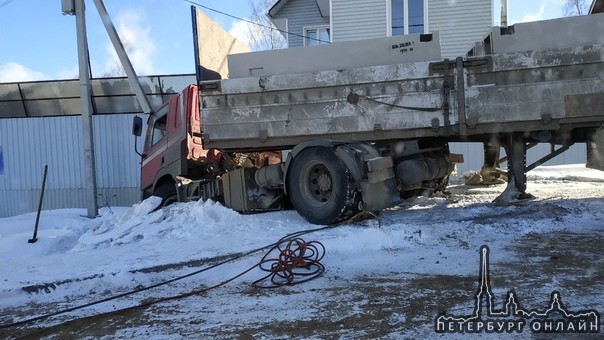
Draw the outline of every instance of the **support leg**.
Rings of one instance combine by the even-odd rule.
[[[506,144],[506,152],[508,156],[508,183],[506,188],[503,193],[494,200],[494,203],[501,204],[511,204],[523,201],[530,200],[536,198],[532,195],[525,192],[527,187],[526,182],[526,144],[522,133],[514,133],[508,137],[508,141]]]
[[[500,159],[499,156],[501,147],[499,143],[495,141],[491,142],[483,142],[484,156],[484,162],[480,172],[480,175],[482,180],[482,184],[488,185],[495,184],[501,184],[506,183],[507,179],[506,173],[499,168]]]

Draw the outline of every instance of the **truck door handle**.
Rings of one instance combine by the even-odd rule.
[[[164,163],[164,158],[162,155],[161,162],[162,166]]]

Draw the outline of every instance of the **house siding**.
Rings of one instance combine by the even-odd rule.
[[[458,56],[464,56],[474,45],[477,41],[482,41],[493,25],[493,0],[456,0],[455,2],[438,0],[431,0],[428,5],[428,18],[430,31],[439,31],[441,43],[441,53],[443,58],[454,58]]]
[[[348,41],[381,37],[387,36],[387,0],[332,0],[332,42]]]
[[[330,22],[329,17],[321,17],[319,9],[315,0],[299,0],[295,1],[288,1],[280,10],[274,19],[288,19],[288,46],[293,47],[304,46],[304,42],[302,37],[304,34],[304,28],[318,26],[329,26]]]
[[[465,55],[469,49],[473,47],[476,42],[481,41],[493,25],[493,15],[494,5],[492,0],[458,0],[454,2],[438,0],[430,0],[428,4],[428,27],[431,32],[439,31],[441,43],[442,58],[452,58]],[[336,42],[383,37],[387,35],[387,25],[389,21],[387,8],[390,0],[332,0],[332,41]]]

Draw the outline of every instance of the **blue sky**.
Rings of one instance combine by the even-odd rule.
[[[0,82],[5,82],[50,79],[65,79],[77,77],[77,54],[75,24],[75,17],[61,15],[61,0],[13,0],[0,8]],[[190,3],[183,0],[105,0],[105,5],[123,39],[130,49],[130,56],[137,72],[142,75],[163,74],[194,73],[194,65],[190,13]],[[89,47],[93,76],[98,77],[111,73],[117,66],[115,57],[92,0],[86,0]],[[562,17],[562,0],[508,0],[510,23]],[[249,0],[195,0],[201,4],[240,17],[248,17],[250,10]],[[244,25],[229,17],[203,10],[226,30],[241,33]],[[499,24],[499,14],[497,9],[494,23]],[[495,6],[499,10],[499,0],[495,0]]]

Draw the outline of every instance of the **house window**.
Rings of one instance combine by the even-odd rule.
[[[393,36],[400,35],[418,33],[426,33],[426,26],[425,21],[426,15],[425,0],[391,0],[391,27]]]
[[[304,42],[305,46],[321,45],[326,44],[330,44],[331,41],[330,36],[330,30],[329,26],[323,26],[319,27],[309,27],[304,29]]]

